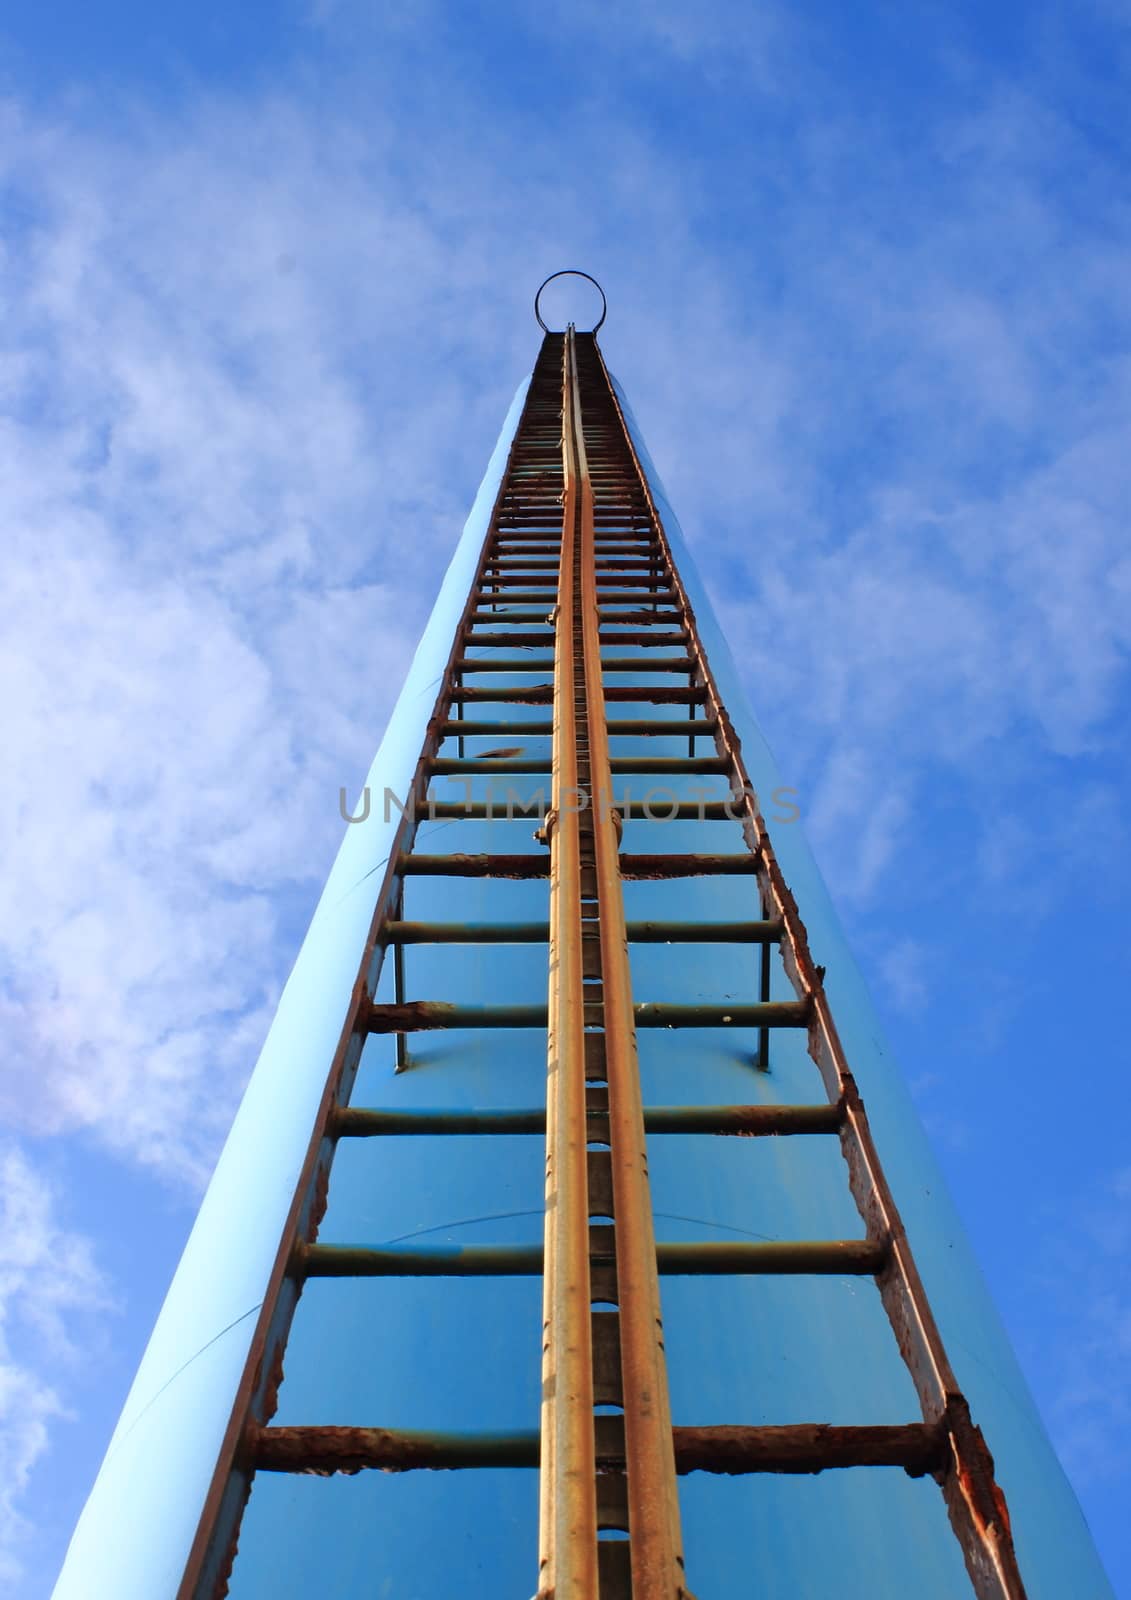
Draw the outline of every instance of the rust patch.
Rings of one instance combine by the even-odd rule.
[[[472,1435],[409,1432],[379,1428],[328,1426],[259,1429],[251,1436],[257,1469],[319,1476],[354,1475],[366,1469],[396,1473],[415,1470],[454,1470],[477,1467],[537,1467],[539,1455],[538,1434]]]
[[[725,855],[691,854],[634,854],[621,856],[621,877],[635,881],[647,881],[710,875],[740,875],[753,874],[758,865],[753,857],[745,854]]]
[[[677,1471],[684,1474],[699,1471],[731,1475],[764,1472],[780,1474],[814,1474],[831,1469],[865,1466],[900,1466],[910,1477],[922,1477],[945,1468],[946,1436],[940,1428],[919,1424],[844,1427],[825,1424],[745,1427],[741,1426],[677,1427],[673,1430]]]
[[[431,1001],[416,1001],[397,1004],[386,1004],[371,1007],[368,1021],[369,1031],[379,1034],[426,1031],[450,1027],[450,1016],[455,1008],[448,1003]]]
[[[263,1394],[262,1407],[262,1420],[264,1424],[268,1423],[277,1409],[279,1392],[284,1376],[285,1345],[281,1339],[276,1346]]]
[[[226,1547],[217,1574],[215,1586],[213,1590],[213,1600],[225,1600],[230,1591],[230,1582],[238,1549],[243,1513],[250,1495],[251,1481],[248,1476],[238,1512],[234,1519],[231,1537]]]
[[[1012,1554],[1012,1535],[1010,1518],[1003,1492],[996,1481],[994,1460],[980,1427],[973,1422],[965,1396],[953,1395],[948,1398],[946,1421],[954,1442],[956,1458],[955,1468],[965,1498],[969,1504],[980,1533],[1006,1545]]]
[[[305,1237],[308,1242],[314,1242],[317,1236],[318,1230],[327,1208],[331,1157],[327,1155],[319,1164],[315,1174],[309,1215],[305,1232]]]

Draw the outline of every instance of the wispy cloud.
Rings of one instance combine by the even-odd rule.
[[[312,268],[279,270],[309,236],[293,189],[305,161],[321,168],[301,138],[285,183],[266,190],[257,148],[234,171],[223,161],[221,113],[185,151],[161,137],[141,155],[23,123],[22,166],[9,177],[19,190],[38,186],[37,219],[18,234],[5,266],[16,312],[9,325],[10,383],[0,443],[7,493],[4,571],[11,612],[1,662],[10,695],[5,794],[15,825],[6,835],[5,1000],[13,1043],[0,1079],[0,1100],[13,1123],[46,1132],[85,1128],[131,1159],[198,1182],[209,1166],[261,1036],[287,959],[274,942],[280,915],[309,899],[334,847],[337,787],[363,769],[413,644],[441,515],[449,538],[455,508],[405,465],[406,443],[424,423],[387,409],[391,438],[377,429],[342,329],[333,348],[320,326],[328,308],[313,295]],[[193,229],[163,211],[177,192],[194,193]],[[238,249],[218,247],[241,208],[249,219]],[[343,193],[332,231],[341,238],[351,199]],[[458,406],[458,385],[423,404]]]
[[[86,1238],[59,1225],[52,1190],[17,1145],[10,1142],[0,1145],[0,1580],[14,1584],[20,1579],[32,1529],[19,1506],[33,1467],[48,1447],[50,1426],[68,1415],[56,1384],[43,1375],[49,1362],[62,1377],[77,1357],[75,1324],[88,1327],[90,1316],[109,1307],[107,1290]]]
[[[911,1015],[918,1015],[924,1010],[929,991],[928,967],[930,954],[919,941],[904,936],[891,944],[879,958],[879,968],[888,993],[897,1008]]]
[[[1050,1399],[1049,1423],[1066,1469],[1083,1488],[1115,1480],[1125,1467],[1127,1430],[1131,1423],[1131,1168],[1125,1167],[1095,1178],[1083,1191],[1065,1198],[1056,1227],[1048,1226],[1042,1266],[1047,1274],[1045,1288],[1059,1324],[1055,1361],[1050,1363],[1047,1352],[1032,1355]]]

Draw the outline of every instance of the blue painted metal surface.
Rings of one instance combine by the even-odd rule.
[[[372,820],[349,830],[68,1559],[56,1600],[171,1600],[200,1506],[362,949],[391,827],[381,819],[381,791],[406,787],[474,566],[523,391],[519,393],[372,773]],[[878,1145],[957,1373],[995,1454],[1032,1600],[1111,1600],[1086,1528],[1029,1398],[797,823],[774,826],[769,796],[781,783],[682,537],[637,435],[665,525],[789,885],[796,894]],[[308,1281],[293,1326],[275,1423],[503,1431],[538,1427],[541,1291],[539,1279],[345,1278]],[[231,1583],[232,1600],[293,1600],[314,1594],[428,1600],[455,1587],[470,1600],[530,1595],[537,1570],[537,1474],[514,1470],[311,1477],[259,1474],[250,1497]],[[955,1600],[971,1592],[937,1487],[893,1469],[859,1469],[798,1478],[688,1476],[680,1487],[689,1583],[698,1599]],[[675,1423],[911,1422],[919,1407],[871,1279],[667,1279],[661,1285]],[[435,1247],[542,1243],[543,1140],[537,1135],[343,1139],[334,1166],[321,1244]],[[662,1135],[649,1140],[656,1232],[660,1240],[862,1238],[835,1139]],[[410,1038],[411,1070],[395,1076],[393,1038],[368,1039],[352,1103],[394,1109],[532,1106],[545,1100],[545,1033],[533,1030],[453,1030]],[[803,1035],[775,1033],[768,1074],[755,1069],[755,1032],[648,1029],[639,1038],[645,1104],[797,1103],[823,1098]],[[473,1003],[544,1003],[544,946],[419,946],[406,949],[407,997]],[[756,999],[758,952],[749,946],[633,946],[635,999],[692,1002]],[[544,920],[546,882],[410,878],[404,915],[414,921]],[[626,917],[737,920],[760,914],[750,878],[626,883]],[[423,823],[417,849],[519,852],[531,849],[531,819]],[[626,823],[625,850],[734,849],[726,824],[650,823]],[[623,780],[637,797],[660,788],[723,796],[724,778]],[[685,755],[687,733],[648,740],[648,755]],[[513,722],[546,720],[544,706],[491,711]],[[615,736],[612,756],[640,753],[640,738]],[[517,794],[535,795],[545,779],[510,779]],[[773,998],[793,998],[775,957]],[[523,754],[548,754],[549,736],[531,735]],[[438,779],[435,792],[463,800],[465,786]],[[392,999],[392,963],[385,964],[379,998]],[[476,686],[523,680],[484,672]],[[650,709],[683,722],[686,706]],[[493,747],[476,735],[468,754]]]

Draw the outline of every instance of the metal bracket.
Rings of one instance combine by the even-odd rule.
[[[537,322],[545,333],[551,332],[540,313],[540,299],[545,288],[553,281],[563,276],[577,276],[587,280],[596,288],[601,297],[602,303],[601,315],[591,331],[595,335],[605,320],[607,312],[607,300],[601,285],[589,274],[577,269],[564,269],[550,275],[540,286],[534,299],[534,309]]]

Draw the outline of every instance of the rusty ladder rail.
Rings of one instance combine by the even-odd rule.
[[[614,809],[604,702],[592,488],[584,431],[574,334],[569,330],[563,353],[564,514],[556,618],[552,808],[544,831],[551,849],[549,962],[550,972],[540,1586],[544,1600],[595,1600],[595,1596],[630,1592],[637,1600],[677,1600],[684,1592],[674,1449],[662,1344],[659,1294],[619,861],[620,819]],[[595,1431],[615,1432],[619,1420],[625,1473],[596,1472]],[[608,1143],[597,1143],[586,1111],[605,1103]],[[597,1419],[598,1403],[619,1408],[616,1418]],[[597,1530],[624,1534],[624,1540],[597,1541]]]

